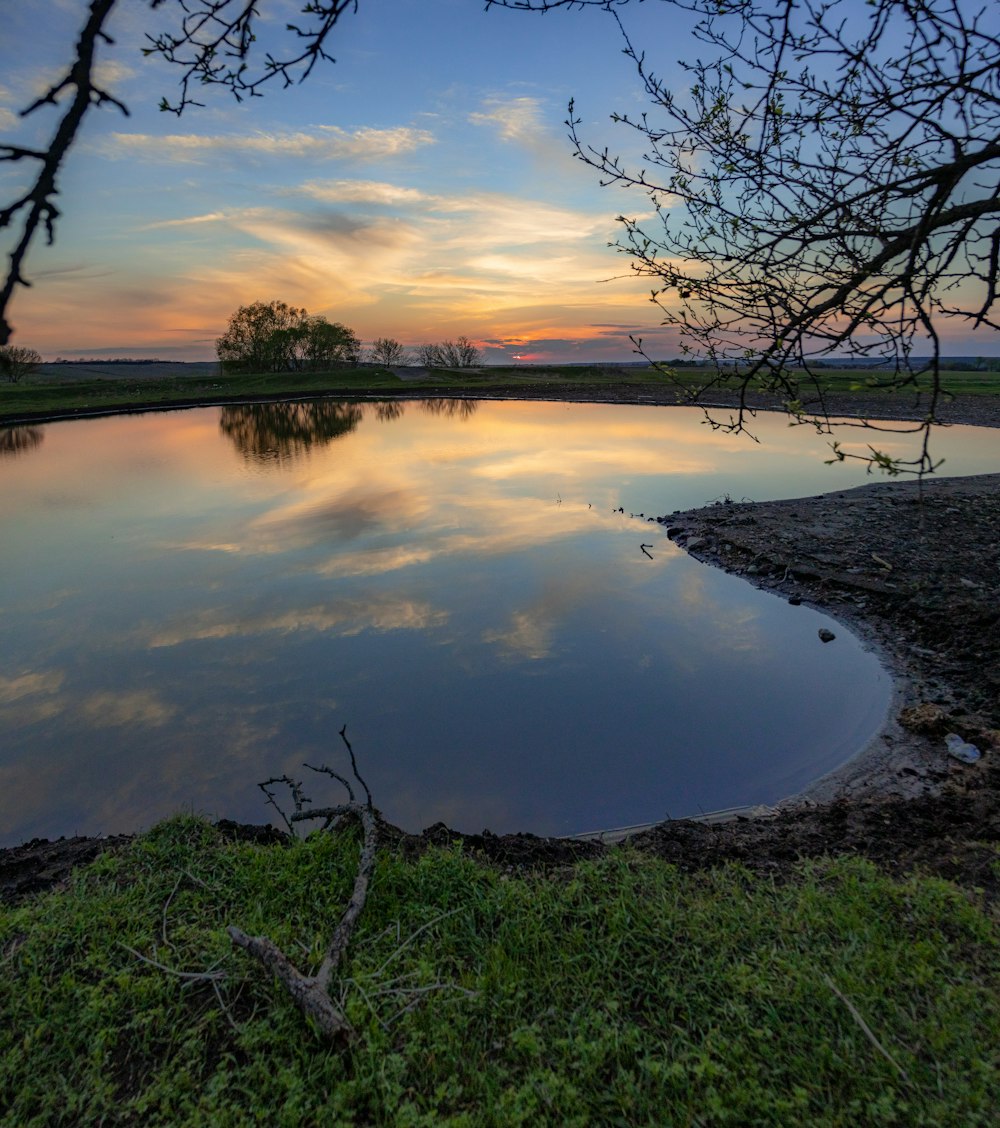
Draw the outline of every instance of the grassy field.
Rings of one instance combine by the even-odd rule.
[[[366,908],[336,991],[359,1036],[342,1052],[322,1043],[278,985],[229,944],[226,923],[271,936],[307,970],[320,955],[353,881],[357,842],[319,835],[286,847],[229,844],[205,823],[187,817],[162,824],[117,856],[105,855],[61,890],[0,913],[0,1123],[11,1126],[72,1124],[215,1125],[387,1124],[396,1125],[994,1125],[1000,1098],[1000,920],[974,897],[936,879],[891,880],[856,858],[803,865],[780,883],[735,867],[695,876],[628,852],[546,874],[500,873],[452,849],[434,849],[415,862],[381,853]]]
[[[370,366],[344,368],[323,373],[235,374],[220,375],[201,366],[193,376],[185,373],[182,365],[147,368],[136,366],[130,375],[116,375],[121,370],[109,365],[106,375],[96,376],[90,366],[51,368],[51,375],[44,371],[17,384],[0,384],[0,420],[131,407],[142,404],[158,405],[181,404],[240,398],[319,394],[341,395],[419,393],[440,390],[453,394],[466,390],[471,395],[543,385],[553,388],[607,386],[626,387],[671,386],[673,381],[654,369],[610,366],[491,367],[469,370],[432,370],[402,378],[391,371]],[[846,393],[879,392],[878,386],[885,376],[878,373],[831,369],[822,376],[827,390]],[[955,394],[1000,394],[1000,372],[947,372],[947,388]],[[677,375],[686,388],[705,380],[708,374],[695,369],[681,369]],[[176,374],[164,374],[163,369],[177,368]]]

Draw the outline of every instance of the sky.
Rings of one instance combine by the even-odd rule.
[[[593,9],[535,14],[483,8],[482,0],[363,0],[334,30],[335,64],[322,64],[304,84],[239,104],[220,89],[179,118],[157,110],[161,97],[175,98],[177,69],[141,56],[144,34],[169,28],[175,2],[153,11],[141,0],[120,0],[111,26],[115,42],[100,53],[101,77],[132,113],[92,110],[59,178],[61,216],[54,246],[34,245],[27,266],[32,289],[18,291],[10,311],[16,343],[36,348],[46,359],[119,356],[188,360],[214,359],[214,343],[239,305],[277,299],[347,325],[365,342],[388,335],[411,347],[464,334],[480,345],[488,362],[636,361],[628,335],[642,337],[653,356],[679,356],[675,330],[662,327],[646,281],[631,275],[628,258],[609,247],[621,231],[615,217],[651,214],[643,194],[600,185],[597,174],[574,157],[564,124],[572,97],[587,140],[630,156],[634,138],[609,115],[643,110],[646,100],[609,14]],[[47,142],[57,119],[48,108],[24,121],[17,116],[67,63],[86,12],[86,0],[0,0],[4,29],[0,50],[0,134],[26,144]],[[633,3],[620,11],[632,37],[646,46],[663,76],[692,50],[688,16],[671,5]],[[266,47],[305,0],[264,0],[260,42]],[[0,194],[9,200],[26,169],[0,164]],[[983,353],[983,344],[956,340],[948,351]]]

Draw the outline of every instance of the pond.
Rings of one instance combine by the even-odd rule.
[[[861,468],[823,466],[824,440],[775,416],[759,418],[760,446],[709,431],[692,409],[540,403],[437,401],[354,405],[325,400],[212,408],[68,422],[0,431],[0,656],[0,845],[34,836],[129,831],[184,810],[260,823],[271,817],[256,783],[286,773],[304,779],[303,761],[344,767],[338,731],[345,724],[377,803],[389,820],[413,831],[440,820],[457,829],[567,834],[780,799],[848,759],[879,729],[892,686],[880,663],[842,627],[686,557],[648,518],[729,495],[760,500],[825,492],[865,481]],[[995,434],[953,427],[937,441],[952,474],[998,470]],[[324,804],[335,795],[315,778],[306,790]],[[823,646],[816,632],[827,624],[838,638]]]

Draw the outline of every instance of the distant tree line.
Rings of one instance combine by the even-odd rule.
[[[279,301],[259,302],[240,307],[231,317],[226,332],[216,341],[216,351],[224,370],[236,372],[285,372],[322,370],[338,365],[363,362],[389,367],[413,364],[413,357],[399,341],[388,337],[375,338],[370,349],[363,352],[359,338],[349,327]],[[442,368],[471,367],[481,362],[481,351],[464,335],[454,340],[422,345],[417,350],[417,362],[426,367]]]

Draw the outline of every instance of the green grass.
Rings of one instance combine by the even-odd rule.
[[[77,874],[69,887],[0,914],[0,1123],[11,1126],[73,1124],[422,1124],[993,1125],[1000,1100],[1000,932],[996,915],[953,887],[933,879],[890,880],[864,861],[844,859],[802,866],[792,881],[778,885],[735,867],[693,877],[627,852],[550,875],[509,875],[481,866],[455,850],[435,850],[414,863],[383,853],[339,989],[359,1036],[345,1053],[326,1047],[279,988],[228,943],[226,923],[269,934],[303,965],[317,959],[352,882],[356,843],[319,836],[286,848],[226,844],[204,822],[178,818]],[[179,971],[223,970],[219,986],[174,977],[135,957],[128,947]]]
[[[425,380],[402,380],[386,369],[349,367],[321,373],[227,374],[208,378],[203,375],[150,378],[53,379],[42,376],[30,377],[18,384],[0,384],[0,421],[40,414],[56,416],[81,411],[126,408],[139,404],[168,405],[172,403],[205,402],[226,398],[321,394],[350,396],[371,393],[404,391],[415,394],[440,389],[453,393],[467,390],[471,396],[494,389],[511,389],[538,385],[586,387],[612,384],[629,386],[670,385],[672,381],[654,369],[593,366],[503,367],[497,366],[471,370],[443,370],[430,372]],[[947,372],[945,385],[955,394],[1000,394],[1000,372]],[[831,369],[823,374],[824,387],[833,392],[878,392],[879,373]],[[678,374],[686,388],[707,378],[707,373],[696,369],[683,369]]]

